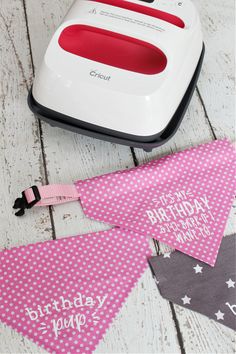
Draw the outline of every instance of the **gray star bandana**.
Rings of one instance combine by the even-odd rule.
[[[202,262],[196,260],[177,251],[159,256],[149,258],[149,263],[155,280],[162,296],[172,302],[194,311],[198,312],[224,325],[236,330],[236,238],[234,234],[223,239],[218,257],[215,267],[213,268]]]

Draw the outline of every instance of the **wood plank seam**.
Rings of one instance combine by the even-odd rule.
[[[11,44],[15,57],[17,61],[18,67],[19,65],[20,70],[24,83],[26,86],[26,87],[28,91],[29,85],[25,75],[23,66],[18,54],[13,40],[10,33],[9,27],[7,23],[1,13],[0,12],[0,16],[6,29],[6,31],[8,35],[9,40]]]
[[[39,136],[41,149],[43,164],[44,176],[46,184],[49,184],[48,173],[46,163],[46,156],[43,139],[43,134],[41,121],[36,116],[35,119],[37,119],[39,132]],[[29,32],[28,20],[27,15],[25,0],[23,0],[23,9],[24,13],[26,30],[28,43],[30,52],[30,56],[32,75],[34,76],[35,74],[34,63],[33,59],[31,42]],[[55,225],[53,216],[53,212],[52,205],[48,207],[49,212],[52,234],[52,239],[55,240],[56,238]],[[28,93],[29,91],[29,87],[27,87]]]
[[[212,134],[215,140],[217,140],[217,136],[216,135],[213,127],[210,120],[206,107],[201,94],[199,89],[197,85],[196,90],[197,94],[201,103],[204,113],[206,119],[208,123]]]
[[[177,333],[177,336],[181,352],[181,354],[186,354],[186,351],[184,346],[184,342],[181,330],[180,331],[180,326],[175,309],[174,305],[170,300],[169,303],[171,309],[173,320],[174,321]]]

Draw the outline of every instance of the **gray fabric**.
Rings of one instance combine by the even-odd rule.
[[[216,320],[217,322],[236,330],[236,239],[236,235],[223,238],[217,261],[214,268],[204,263],[183,254],[183,253],[176,251],[172,253],[167,253],[161,256],[157,256],[149,258],[149,263],[161,295],[172,302],[205,315],[210,318]]]

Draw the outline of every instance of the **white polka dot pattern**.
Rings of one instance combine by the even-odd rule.
[[[128,231],[115,228],[107,231],[73,237],[10,249],[0,252],[0,320],[41,346],[51,353],[92,353],[130,292],[147,267],[147,258],[151,253],[147,238]]]
[[[201,260],[213,266],[215,263],[236,188],[235,181],[235,171],[236,167],[235,152],[230,142],[226,140],[219,140],[164,157],[160,159],[129,170],[115,172],[83,181],[77,181],[76,186],[80,195],[83,208],[86,215],[93,219],[124,228],[153,237],[191,256]]]

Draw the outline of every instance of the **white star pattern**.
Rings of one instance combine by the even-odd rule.
[[[215,314],[217,318],[217,320],[224,320],[224,313],[222,313],[219,309],[217,313],[215,313]]]
[[[226,280],[226,283],[229,289],[230,288],[235,288],[235,283],[236,282],[232,281],[231,277],[227,282]]]
[[[194,267],[192,268],[195,270],[195,274],[202,273],[202,271],[203,267],[199,266],[199,264],[198,264]]]
[[[183,304],[190,304],[191,300],[191,298],[186,295],[182,298],[181,299],[183,302]]]
[[[165,253],[163,254],[163,258],[170,258],[171,253],[169,252],[170,253]]]

